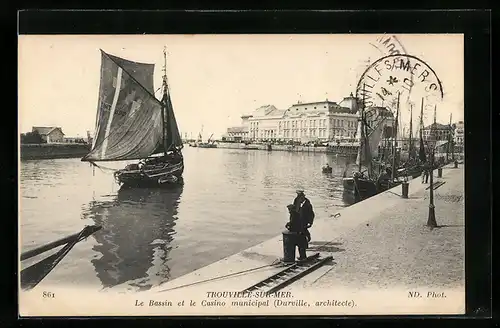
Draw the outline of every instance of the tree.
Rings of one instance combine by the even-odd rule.
[[[21,134],[21,144],[39,144],[44,143],[44,141],[42,137],[39,133],[39,132],[35,130],[36,131],[25,133],[26,134]]]

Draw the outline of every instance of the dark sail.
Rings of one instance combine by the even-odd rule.
[[[101,75],[95,135],[91,151],[82,161],[110,161],[142,159],[156,153],[163,152],[163,138],[161,117],[162,105],[153,95],[153,78],[154,64],[144,64],[130,61],[110,55],[102,51],[101,66]]]
[[[178,126],[176,121],[170,96],[169,90],[164,96],[162,101],[165,107],[165,140],[164,142],[166,150],[169,150],[173,148],[178,148],[183,146],[182,139],[179,132]]]
[[[419,138],[420,136],[419,155],[419,160],[423,163],[427,162],[426,161],[426,156],[424,142],[422,132],[424,127],[423,122],[423,97],[422,100],[421,105],[420,124],[420,131]]]
[[[149,93],[154,94],[154,71],[155,65],[153,64],[141,63],[127,60],[102,52],[106,56],[119,66],[134,78],[140,85],[146,89]]]

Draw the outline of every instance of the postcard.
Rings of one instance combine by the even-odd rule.
[[[464,36],[460,34],[387,34],[126,35],[19,35],[19,66],[19,316],[179,316],[465,314],[464,133]]]

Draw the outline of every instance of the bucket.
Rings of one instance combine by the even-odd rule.
[[[408,199],[406,198],[408,198],[409,188],[409,183],[405,181],[402,184],[402,198]]]
[[[296,249],[295,240],[295,234],[289,231],[283,231],[283,262],[286,263],[294,263],[295,261],[295,253]]]

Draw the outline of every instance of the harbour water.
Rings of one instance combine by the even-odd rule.
[[[75,247],[41,283],[98,289],[129,285],[137,288],[146,289],[185,274],[278,235],[288,219],[286,205],[293,201],[296,188],[304,188],[315,209],[317,220],[328,220],[339,209],[347,205],[342,196],[342,174],[347,164],[346,159],[328,154],[312,153],[252,151],[229,149],[204,149],[185,147],[184,152],[185,161],[184,186],[172,189],[139,189],[119,190],[110,171],[93,168],[79,159],[34,160],[21,162],[20,197],[20,236],[21,252],[79,231],[86,225],[101,225],[102,229]],[[333,168],[332,174],[321,174],[321,168],[327,161]],[[110,168],[123,168],[125,162],[101,164]]]

